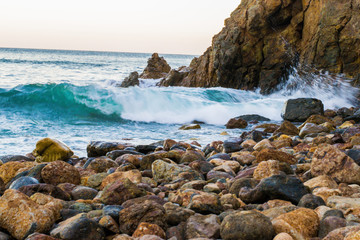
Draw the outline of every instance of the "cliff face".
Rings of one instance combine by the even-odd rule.
[[[214,87],[218,86],[249,90],[260,88],[262,93],[269,93],[277,84],[286,79],[292,66],[309,66],[313,68],[326,70],[335,73],[344,73],[349,77],[360,79],[360,0],[242,0],[240,5],[225,22],[225,26],[220,33],[213,37],[212,46],[208,48],[202,56],[193,60],[189,68],[189,73],[183,74],[183,80],[171,81],[176,84],[169,84],[166,79],[160,83],[164,86],[172,85],[194,87]]]

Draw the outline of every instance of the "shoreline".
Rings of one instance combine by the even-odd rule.
[[[260,122],[242,116],[229,120],[227,127],[246,127],[250,121],[256,126],[253,130],[245,131],[239,137],[225,141],[214,141],[202,147],[195,141],[188,143],[166,139],[156,145],[130,145],[112,142],[91,142],[87,148],[87,157],[74,157],[70,148],[55,139],[46,138],[38,141],[32,154],[1,157],[0,178],[2,195],[0,199],[0,225],[4,230],[2,234],[20,239],[109,239],[113,240],[128,239],[191,239],[195,238],[214,239],[249,239],[252,235],[259,239],[297,239],[301,238],[330,239],[342,232],[347,236],[360,234],[359,200],[360,194],[360,149],[360,114],[357,108],[344,108],[324,111],[321,103],[311,99],[296,99],[295,105],[289,100],[286,104],[291,107],[283,112],[284,119],[304,119],[299,127],[286,120],[279,124]],[[194,124],[186,127],[193,128],[199,127]],[[303,107],[311,102],[311,107]]]

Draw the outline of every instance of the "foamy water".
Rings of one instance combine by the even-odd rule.
[[[294,72],[290,79],[271,95],[264,96],[256,92],[222,88],[194,88],[172,87],[160,88],[155,85],[160,80],[148,80],[142,79],[140,87],[120,88],[114,86],[119,83],[132,71],[141,71],[145,66],[150,54],[111,53],[9,49],[0,49],[0,124],[0,154],[25,154],[34,148],[36,141],[44,137],[53,137],[65,142],[80,156],[84,156],[87,143],[91,140],[123,141],[124,137],[133,144],[144,144],[169,138],[191,142],[193,138],[202,144],[239,136],[243,129],[226,130],[224,125],[230,118],[246,114],[257,114],[267,117],[276,122],[281,120],[280,113],[284,103],[288,98],[314,97],[323,101],[325,108],[350,107],[356,102],[357,89],[352,87],[347,79],[341,76],[334,76],[324,73],[315,74]],[[172,55],[165,55],[165,58],[173,68],[188,64],[194,56]],[[201,130],[183,131],[177,130],[181,125],[195,120],[205,122]],[[225,129],[230,136],[220,136]]]

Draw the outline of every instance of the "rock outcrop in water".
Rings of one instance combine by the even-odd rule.
[[[225,26],[222,31],[213,37],[212,46],[208,48],[204,54],[191,62],[188,74],[182,74],[184,79],[171,82],[163,81],[162,86],[214,87],[218,86],[248,90],[260,88],[262,93],[269,93],[277,85],[286,79],[292,67],[296,66],[300,69],[304,66],[328,71],[332,73],[343,73],[347,76],[356,79],[355,84],[360,78],[360,0],[271,0],[267,1],[247,0],[242,0],[240,5],[225,22]]]
[[[147,79],[157,79],[165,77],[167,74],[168,73],[170,72],[171,68],[163,57],[158,57],[160,56],[156,53],[153,53],[152,57],[148,59],[148,64],[146,68],[145,68],[143,72],[140,76],[140,78]]]

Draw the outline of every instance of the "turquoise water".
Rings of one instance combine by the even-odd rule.
[[[189,88],[175,87],[161,88],[154,86],[158,80],[141,80],[141,87],[121,88],[115,86],[133,71],[140,72],[144,69],[151,54],[46,50],[18,49],[0,49],[0,155],[11,154],[24,154],[33,150],[36,141],[44,137],[56,138],[66,143],[80,156],[86,156],[86,144],[92,140],[98,140],[128,142],[135,144],[146,144],[169,138],[191,142],[194,138],[202,144],[239,136],[243,130],[226,130],[224,125],[231,117],[252,113],[263,115],[277,122],[281,120],[280,114],[283,103],[287,98],[302,97],[316,97],[322,100],[327,108],[349,106],[353,104],[357,90],[353,88],[340,76],[332,76],[324,74],[300,76],[295,72],[287,83],[272,95],[264,96],[256,92],[219,88]],[[172,68],[188,65],[194,56],[182,55],[163,55]],[[201,130],[182,131],[177,129],[183,124],[194,120],[205,122]],[[220,135],[225,129],[230,136]],[[247,130],[251,129],[251,124]]]

